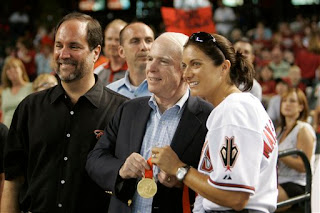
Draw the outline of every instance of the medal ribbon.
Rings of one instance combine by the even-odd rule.
[[[150,166],[150,170],[145,170],[145,178],[149,178],[152,179],[153,177],[153,165],[151,161],[151,156],[147,161],[148,165]]]

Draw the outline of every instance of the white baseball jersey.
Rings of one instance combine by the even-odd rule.
[[[208,181],[211,186],[222,190],[239,191],[250,193],[249,202],[245,208],[257,210],[264,212],[273,212],[276,208],[278,191],[277,190],[277,170],[276,166],[277,162],[278,149],[275,131],[271,120],[259,100],[250,93],[233,93],[220,103],[212,112],[207,121],[207,125],[208,131],[198,168],[199,171],[210,176]],[[230,208],[218,205],[198,195],[193,212],[201,212],[204,210],[230,210]]]

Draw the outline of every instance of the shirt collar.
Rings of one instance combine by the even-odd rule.
[[[183,107],[190,95],[189,88],[185,93],[178,101],[175,105],[170,108],[172,108],[176,106],[179,108],[178,113],[177,111],[178,115],[182,111]],[[160,112],[155,97],[154,93],[150,98],[148,103],[151,108],[155,111],[158,112]]]
[[[138,88],[145,84],[147,84],[147,80],[146,79],[142,82],[141,83],[139,86],[135,87],[130,83],[129,76],[129,70],[127,70],[124,77],[124,81],[123,86],[126,86],[130,92],[133,92]]]
[[[134,89],[131,83],[130,82],[129,75],[129,71],[127,70],[124,77],[124,84],[128,89],[130,92],[133,92]]]
[[[95,83],[93,87],[89,89],[89,91],[79,98],[84,97],[93,105],[98,108],[103,94],[104,87],[102,83],[98,79],[97,75],[95,74],[94,73],[95,79]],[[55,102],[61,97],[63,96],[63,97],[67,95],[64,89],[61,84],[61,82],[59,82],[59,84],[54,88],[53,89],[52,97],[50,102],[51,104]]]
[[[53,87],[52,92],[50,103],[51,104],[52,104],[58,100],[58,99],[66,94],[61,84],[61,83],[60,79],[59,82],[57,86]]]

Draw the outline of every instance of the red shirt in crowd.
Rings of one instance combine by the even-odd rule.
[[[307,49],[303,48],[301,48],[295,52],[295,61],[296,65],[300,67],[301,71],[301,74],[302,78],[307,79],[314,79],[315,77],[315,73],[316,69],[320,66],[320,55],[318,55],[308,51]]]

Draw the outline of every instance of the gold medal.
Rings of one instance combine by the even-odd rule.
[[[153,165],[151,162],[151,156],[147,161],[148,165],[150,166],[150,170],[145,170],[145,177],[142,178],[139,182],[137,186],[137,191],[140,196],[144,198],[151,198],[156,194],[157,190],[157,185],[153,177]]]
[[[153,178],[142,178],[139,182],[137,186],[137,191],[140,196],[144,198],[151,198],[156,194],[157,190],[157,185],[154,180]]]

